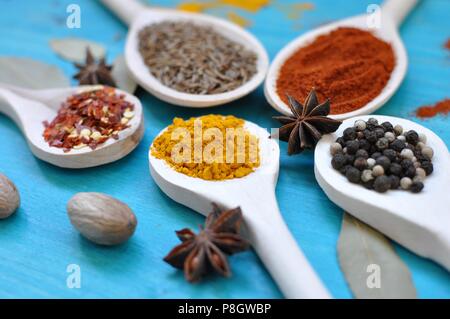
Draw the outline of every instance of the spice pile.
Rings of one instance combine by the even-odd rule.
[[[366,122],[358,119],[353,126],[344,130],[343,135],[336,140],[329,149],[332,155],[332,167],[341,172],[351,183],[359,183],[369,189],[373,189],[378,192],[383,193],[390,189],[402,189],[417,193],[423,189],[425,178],[433,172],[432,156],[434,150],[426,145],[426,136],[413,130],[405,131],[402,126],[398,125],[393,126],[390,122],[379,123],[375,118],[371,118]]]
[[[82,92],[71,96],[62,104],[55,119],[50,123],[44,122],[45,129],[43,135],[44,139],[51,147],[63,148],[64,152],[68,152],[72,149],[79,149],[88,146],[92,149],[105,142],[110,138],[118,139],[118,133],[123,130],[129,127],[128,123],[134,116],[134,105],[125,100],[125,95],[121,94],[116,94],[115,89],[110,87],[105,87],[95,90]]]
[[[159,80],[162,84],[178,91],[193,94],[217,94],[234,90],[250,80],[257,71],[257,57],[255,53],[246,49],[242,45],[232,41],[214,31],[209,27],[200,26],[187,22],[170,22],[166,21],[144,27],[139,33],[139,51],[144,61],[153,76]]]
[[[175,118],[172,124],[159,136],[154,141],[151,148],[151,154],[156,158],[165,160],[174,170],[187,175],[207,180],[223,180],[243,177],[251,173],[260,165],[259,146],[259,140],[244,128],[244,120],[232,116],[210,115],[184,120],[180,118]]]
[[[430,118],[438,115],[439,114],[447,115],[450,111],[450,99],[446,99],[439,102],[434,105],[427,106],[423,106],[417,109],[416,112],[416,116],[422,118]]]
[[[354,28],[343,27],[335,30],[328,34],[317,37],[312,43],[294,53],[282,66],[277,81],[277,93],[284,102],[288,103],[287,94],[300,101],[304,100],[313,86],[315,88],[320,99],[331,98],[331,114],[338,114],[345,113],[359,109],[379,95],[389,80],[395,64],[395,57],[391,45],[379,39],[369,32]]]

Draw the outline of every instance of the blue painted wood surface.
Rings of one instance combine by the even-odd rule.
[[[254,253],[246,252],[230,259],[233,275],[232,279],[213,278],[196,285],[186,284],[181,273],[162,262],[162,257],[178,242],[173,231],[185,227],[195,228],[204,220],[201,216],[175,203],[159,191],[148,172],[147,149],[155,135],[176,116],[189,117],[211,112],[237,115],[269,128],[277,125],[271,118],[275,113],[266,102],[261,88],[251,95],[229,105],[202,111],[172,106],[160,101],[141,90],[137,94],[144,104],[147,129],[142,143],[131,155],[116,163],[98,168],[75,171],[56,168],[33,157],[17,127],[7,118],[0,114],[0,170],[16,183],[22,195],[22,206],[14,217],[0,222],[0,297],[60,297],[213,298],[218,297],[229,298],[278,298],[282,295]],[[123,50],[126,27],[96,1],[86,0],[13,1],[0,0],[0,55],[26,56],[60,66],[68,76],[74,75],[74,67],[58,58],[49,48],[48,41],[53,38],[75,36],[97,41],[107,46],[110,61]],[[282,145],[281,171],[277,191],[280,207],[284,217],[299,244],[334,297],[347,298],[352,296],[337,263],[336,246],[342,215],[341,210],[328,200],[315,181],[313,170],[313,154],[309,152],[293,157],[285,156],[286,146]],[[415,108],[450,96],[450,52],[443,49],[443,44],[450,35],[450,0],[423,0],[403,25],[401,32],[410,57],[410,64],[407,76],[399,91],[378,113],[403,117],[419,121],[412,115]],[[65,208],[67,200],[74,194],[81,191],[105,192],[128,203],[137,215],[139,223],[135,236],[125,245],[112,248],[98,247],[83,239],[70,225]],[[315,10],[305,12],[298,21],[288,20],[275,4],[255,13],[237,12],[252,21],[250,29],[264,44],[271,57],[294,37],[318,25],[363,12],[368,4],[380,1],[366,0],[315,0]],[[450,298],[450,274],[435,263],[419,257],[397,245],[396,250],[410,268],[420,298]],[[420,123],[433,130],[450,146],[449,117],[437,117]],[[82,11],[82,29],[65,28],[66,6],[73,2],[79,3]],[[81,289],[68,289],[66,285],[66,267],[70,264],[79,264],[82,274]],[[174,6],[178,1],[155,1],[155,5]],[[228,9],[215,9],[214,14],[225,14]]]

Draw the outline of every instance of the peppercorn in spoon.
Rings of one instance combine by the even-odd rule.
[[[347,212],[353,215],[419,255],[434,260],[450,271],[450,231],[450,199],[448,193],[450,189],[450,155],[444,142],[434,133],[428,129],[416,123],[400,118],[375,115],[377,116],[362,116],[345,120],[336,133],[324,136],[317,145],[315,151],[315,175],[319,184],[330,199]],[[335,141],[338,136],[342,136],[344,130],[354,125],[355,121],[362,120],[367,121],[370,117],[377,119],[379,123],[389,122],[393,125],[400,125],[404,131],[412,130],[425,136],[427,149],[427,157],[432,159],[434,170],[430,168],[427,159],[427,175],[423,182],[424,186],[423,190],[417,189],[404,190],[398,189],[391,189],[381,194],[371,189],[365,189],[362,185],[349,182],[347,178],[352,179],[351,175],[343,176],[339,171],[332,167],[331,160],[330,147]],[[397,175],[392,164],[386,168],[386,174]],[[401,185],[403,189],[408,189],[409,185]],[[379,191],[385,191],[381,185]],[[373,172],[375,176],[375,166]]]
[[[245,96],[257,88],[264,80],[269,63],[268,56],[264,48],[256,38],[244,29],[228,21],[203,14],[183,12],[171,9],[153,8],[147,7],[135,0],[100,0],[123,20],[126,24],[130,26],[126,42],[125,53],[126,64],[132,75],[139,84],[150,93],[160,99],[170,103],[182,106],[200,108],[221,105]],[[142,30],[160,23],[168,22],[191,23],[185,26],[193,29],[192,25],[209,28],[206,33],[216,33],[252,52],[256,55],[256,72],[238,87],[222,93],[202,94],[185,93],[170,87],[164,84],[151,73],[139,51],[139,34]],[[217,59],[209,56],[202,58],[189,56],[179,61],[174,61],[167,53],[167,49],[157,54],[160,59],[162,55],[168,61],[159,66],[166,69],[175,65],[179,68],[188,63],[199,60],[217,65],[226,65],[230,63],[227,57],[223,57],[223,61],[214,61]],[[186,76],[186,82],[188,77],[190,86],[198,85],[203,74],[211,71],[196,66],[193,76]],[[168,46],[179,48],[186,41],[167,41],[175,32],[162,32],[163,39],[157,39],[156,43],[161,44],[164,39]],[[176,72],[163,78],[169,82],[183,75],[183,72]],[[209,45],[204,47],[202,51],[213,52],[217,49]],[[156,33],[149,29],[147,35],[155,37]],[[177,33],[188,32],[179,26]],[[220,78],[229,76],[225,73],[216,75]],[[230,43],[227,48],[234,47]],[[211,82],[207,78],[206,82]]]
[[[73,123],[78,128],[66,127],[72,132],[73,136],[68,136],[61,132],[60,126],[57,122],[54,127],[50,127],[50,136],[54,135],[64,141],[71,137],[77,140],[75,135],[78,133],[80,141],[93,141],[97,139],[102,142],[92,146],[73,144],[73,148],[69,149],[58,147],[61,141],[54,139],[50,140],[51,147],[44,137],[45,123],[49,123],[57,117],[69,121],[74,115],[65,109],[64,114],[58,114],[61,105],[67,98],[77,94],[92,92],[105,89],[103,86],[87,86],[39,90],[24,89],[0,83],[0,112],[8,116],[19,126],[26,138],[29,146],[33,154],[42,160],[57,166],[67,168],[84,168],[98,166],[118,160],[130,153],[139,144],[144,132],[144,123],[141,103],[136,97],[118,89],[107,88],[121,98],[113,103],[126,103],[133,106],[133,110],[124,121],[123,129],[106,136],[90,130],[81,123]],[[75,99],[74,103],[86,103],[86,110],[93,99],[79,100]],[[98,112],[92,109],[86,112]],[[72,108],[78,105],[74,104]]]
[[[279,148],[277,142],[273,139],[269,139],[268,131],[246,120],[244,127],[253,135],[259,138],[260,156],[260,165],[255,171],[244,177],[225,180],[211,181],[193,177],[177,172],[162,159],[158,159],[149,153],[150,172],[154,180],[164,193],[174,200],[200,213],[205,215],[210,211],[211,203],[214,202],[227,209],[241,207],[245,223],[249,231],[250,242],[282,291],[287,298],[330,298],[329,294],[301,251],[281,216],[275,195],[275,188],[278,176],[279,166]]]
[[[341,120],[355,116],[369,114],[383,106],[396,91],[403,80],[406,73],[408,64],[406,51],[398,32],[398,28],[406,16],[415,6],[418,0],[385,0],[381,7],[381,11],[377,11],[372,15],[360,15],[342,20],[319,27],[304,34],[293,40],[279,52],[273,61],[269,69],[265,84],[265,96],[269,103],[278,111],[289,116],[290,110],[280,95],[285,94],[277,91],[277,82],[280,75],[280,71],[287,60],[302,48],[307,46],[320,36],[328,35],[339,28],[344,27],[348,27],[371,32],[378,38],[391,45],[395,56],[395,65],[389,79],[381,92],[366,104],[353,111],[339,114],[332,114],[330,117]],[[349,90],[353,90],[354,82],[360,80],[354,73],[351,68],[353,61],[351,56],[343,54],[348,60],[346,64],[340,69],[335,70],[334,75],[351,74],[356,77],[350,81],[339,84],[335,91],[341,91],[346,90],[345,84]],[[304,61],[310,61],[312,70],[315,61],[310,52]],[[326,94],[331,100],[332,108],[334,103],[333,97]],[[322,45],[323,51],[330,55],[330,50],[327,51]],[[329,85],[338,85],[331,80]],[[313,70],[311,72],[313,76],[318,70]],[[376,22],[378,16],[380,18],[379,23]],[[367,70],[361,70],[362,72],[370,72]],[[372,85],[367,82],[366,87]]]

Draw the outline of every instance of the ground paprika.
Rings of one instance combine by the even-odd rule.
[[[362,107],[379,95],[389,80],[395,65],[395,56],[391,45],[376,37],[370,32],[355,28],[347,27],[341,27],[328,34],[317,37],[313,42],[297,51],[285,62],[280,71],[277,81],[277,91],[282,100],[287,103],[286,93],[292,96],[298,100],[303,101],[312,87],[315,87],[320,101],[327,98],[331,99],[331,114],[338,114],[350,112]]]
[[[450,111],[450,99],[445,99],[433,105],[419,107],[416,111],[416,116],[422,118],[430,118],[435,116],[439,114],[447,115]]]

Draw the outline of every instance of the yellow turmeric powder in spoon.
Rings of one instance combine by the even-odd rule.
[[[260,165],[259,146],[259,139],[244,128],[245,121],[234,116],[212,115],[207,115],[186,120],[175,118],[170,126],[154,140],[151,149],[151,154],[156,158],[165,160],[174,170],[189,176],[210,180],[223,180],[243,177],[251,173]]]

